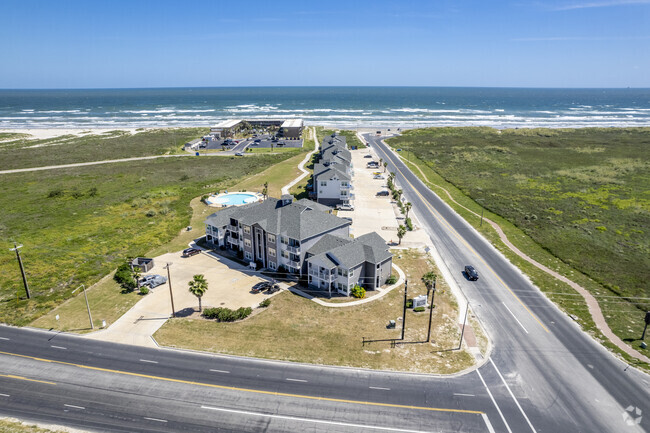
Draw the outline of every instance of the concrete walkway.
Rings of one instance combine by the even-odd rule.
[[[291,188],[307,176],[310,175],[310,172],[304,168],[305,164],[309,161],[313,154],[318,151],[319,145],[315,131],[315,128],[310,128],[315,145],[314,150],[306,155],[304,159],[298,166],[298,167],[303,173],[285,186],[281,188],[282,195],[289,194],[289,189]]]
[[[377,300],[383,297],[397,287],[404,283],[406,277],[403,271],[397,265],[393,264],[393,267],[397,272],[399,276],[398,281],[394,284],[386,288],[378,289],[379,293],[371,297],[348,302],[337,302],[339,303],[330,302],[317,298],[301,290],[294,287],[288,287],[288,290],[294,293],[313,301],[318,304],[327,307],[337,308],[355,306],[363,304]]]
[[[575,290],[584,298],[591,316],[598,329],[602,332],[604,336],[620,349],[629,355],[637,359],[650,363],[650,358],[642,354],[629,346],[616,335],[607,324],[601,309],[595,297],[587,290],[578,284],[555,271],[540,263],[528,256],[511,243],[499,225],[484,216],[482,220],[491,225],[498,234],[501,241],[516,254],[539,269],[559,280],[567,284]],[[426,182],[435,186],[443,190],[451,201],[479,218],[482,216],[457,202],[446,189],[429,181],[425,174],[416,166],[422,177]],[[402,156],[398,156],[403,160]]]

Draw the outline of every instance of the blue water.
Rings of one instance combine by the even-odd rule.
[[[210,200],[216,203],[226,205],[240,205],[244,204],[249,203],[256,200],[257,198],[255,194],[239,193],[229,193],[229,194],[216,198],[218,199]]]
[[[209,126],[230,118],[302,118],[309,124],[352,128],[361,127],[398,127],[475,125],[501,128],[518,127],[650,126],[650,89],[549,89],[481,88],[389,87],[267,87],[263,88],[194,88],[83,90],[0,90],[0,128],[97,128]]]

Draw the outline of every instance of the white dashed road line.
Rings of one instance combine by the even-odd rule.
[[[85,407],[77,406],[76,405],[64,404],[64,406],[71,408],[83,410],[85,410]]]
[[[138,360],[141,362],[150,363],[158,364],[157,363],[159,362],[157,361],[142,359]]]
[[[286,378],[287,381],[300,382],[307,382],[307,380],[300,379]]]
[[[370,386],[369,389],[380,390],[390,390],[390,388],[380,387],[376,387]]]
[[[231,372],[230,371],[214,369],[210,369],[209,371],[214,372],[227,374]]]
[[[67,348],[66,347],[51,345],[51,348],[59,349],[63,350],[67,350]]]
[[[148,420],[153,421],[164,423],[165,423],[169,422],[167,420],[152,418],[148,417],[144,417],[144,419]]]

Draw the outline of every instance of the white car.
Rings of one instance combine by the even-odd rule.
[[[337,206],[337,210],[346,211],[354,211],[354,206],[350,204],[341,204]]]
[[[383,180],[386,178],[382,175],[375,175],[373,178],[376,179]]]
[[[236,154],[235,152],[235,156],[243,156],[245,155],[241,152],[237,152]]]

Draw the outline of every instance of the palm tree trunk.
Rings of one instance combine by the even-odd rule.
[[[198,297],[199,305],[199,312],[202,312],[201,297]]]

